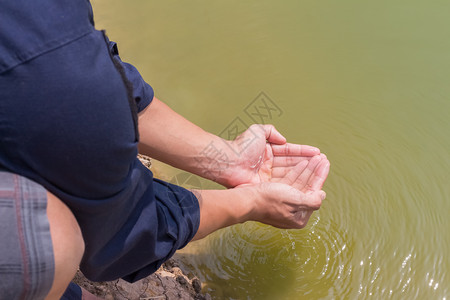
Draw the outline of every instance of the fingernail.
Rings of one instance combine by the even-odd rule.
[[[311,162],[319,162],[321,160],[321,156],[319,155],[317,155],[313,157],[310,161]]]
[[[323,191],[322,190],[321,197],[322,202],[326,197],[326,193]]]

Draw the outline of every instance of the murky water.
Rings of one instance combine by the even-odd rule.
[[[205,290],[218,299],[310,299],[327,298],[350,299],[450,299],[450,64],[450,1],[330,1],[199,1],[177,2],[94,0],[97,27],[106,28],[111,39],[118,41],[122,58],[135,64],[155,90],[157,96],[189,119],[210,131],[219,134],[237,117],[243,125],[253,123],[245,110],[262,91],[278,108],[263,120],[276,125],[289,141],[315,145],[328,155],[333,168],[325,186],[328,196],[320,211],[315,213],[307,228],[300,230],[280,230],[256,223],[248,223],[223,230],[186,248],[181,253],[189,267],[206,282]],[[179,174],[177,170],[158,164],[166,179]],[[195,179],[191,184],[210,188],[212,184]]]

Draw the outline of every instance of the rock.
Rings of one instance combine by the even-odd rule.
[[[74,282],[78,284],[93,294],[103,299],[112,300],[126,300],[155,299],[184,299],[188,300],[199,299],[212,299],[208,294],[205,295],[201,294],[202,285],[199,279],[194,276],[191,280],[179,267],[179,263],[172,259],[167,265],[165,264],[155,273],[145,278],[134,283],[128,283],[122,279],[110,282],[92,282],[86,279],[80,271],[75,276]]]
[[[179,264],[177,260],[170,258],[172,259],[170,259],[163,264],[165,265],[167,269],[171,269],[176,267],[179,268]]]
[[[138,154],[138,158],[142,163],[145,166],[149,169],[151,169],[152,162],[151,164],[151,158],[147,156],[140,154]]]
[[[192,281],[192,285],[194,289],[195,292],[199,294],[200,292],[201,294],[201,289],[202,289],[200,280],[198,278],[194,278]]]
[[[183,275],[180,275],[176,276],[176,281],[182,286],[187,286],[188,284],[188,282],[185,277],[181,276]]]

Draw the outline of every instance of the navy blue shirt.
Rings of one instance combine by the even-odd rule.
[[[196,233],[199,223],[199,208],[197,199],[190,191],[157,179],[137,159],[138,132],[137,127],[137,114],[153,100],[153,91],[133,66],[120,61],[116,44],[109,41],[103,32],[94,29],[91,4],[85,0],[1,0],[0,8],[0,166],[8,170],[36,181],[61,199],[70,207],[81,227],[87,250],[80,265],[83,272],[91,280],[111,280],[121,277],[132,282],[151,274],[178,249],[187,244]]]

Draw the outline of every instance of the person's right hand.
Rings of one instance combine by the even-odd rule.
[[[299,163],[281,178],[273,179],[269,182],[261,183],[257,185],[248,185],[246,186],[256,188],[257,194],[252,217],[254,220],[280,228],[301,228],[305,227],[314,210],[319,209],[326,195],[321,189],[328,175],[330,164],[325,155],[320,154],[307,161],[306,160]]]

